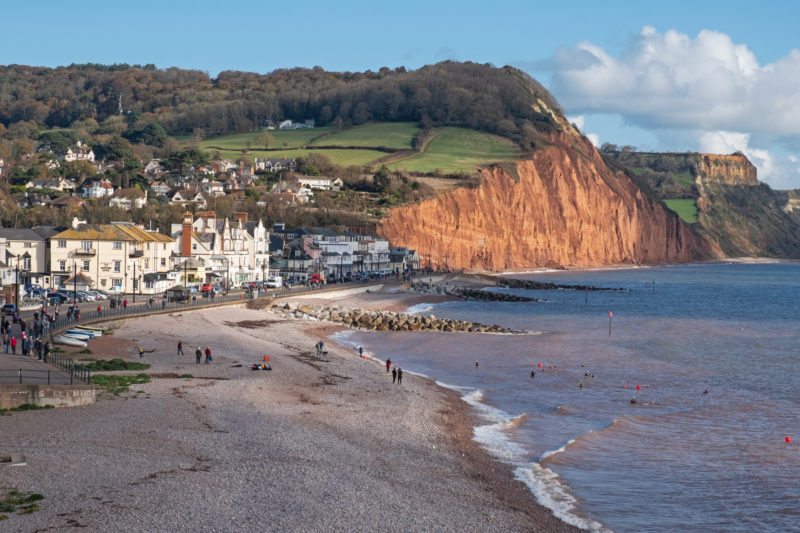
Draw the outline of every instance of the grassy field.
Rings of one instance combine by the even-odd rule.
[[[510,141],[497,136],[462,128],[437,128],[434,133],[436,137],[428,144],[424,152],[408,159],[391,164],[390,169],[401,169],[414,172],[434,172],[447,173],[470,172],[474,170],[476,166],[504,160],[516,158],[518,154],[517,150]]]
[[[679,215],[681,219],[689,223],[696,223],[698,210],[694,199],[668,199],[663,201],[667,206],[670,209]]]
[[[269,133],[274,137],[275,142],[271,144],[269,148],[298,148],[307,144],[313,139],[332,130],[334,128],[326,127],[314,128],[294,130],[270,130]],[[239,151],[248,148],[248,143],[251,150],[259,149],[264,147],[256,140],[259,132],[251,132],[249,133],[237,134],[205,140],[201,143],[202,148],[206,150],[213,150],[217,147],[227,151]]]
[[[285,149],[287,150],[272,151],[266,152],[262,150],[252,150],[247,154],[243,156],[252,162],[257,158],[261,159],[266,158],[289,158],[304,157],[312,153],[318,153],[326,156],[335,163],[341,166],[349,166],[353,165],[362,166],[366,165],[379,158],[386,155],[386,153],[377,151],[369,150],[324,149],[317,150],[308,149]],[[224,150],[219,152],[223,159],[235,160],[242,156],[241,151],[228,151]]]
[[[328,146],[386,147],[409,151],[414,136],[420,131],[415,123],[372,123],[337,132],[331,127],[284,131],[275,130],[270,132],[277,141],[272,145],[279,150],[264,151],[255,140],[258,133],[237,134],[203,141],[202,148],[211,155],[219,150],[222,158],[234,160],[242,156],[242,150],[249,150],[245,157],[250,159],[263,158],[301,157],[313,153],[324,154],[336,164],[343,166],[357,165],[363,167],[388,154],[374,150],[359,150],[338,149],[314,150],[312,145],[302,149],[313,139],[327,132],[331,132],[313,143]],[[434,131],[435,138],[426,146],[425,152],[389,165],[393,169],[401,169],[417,172],[435,172],[448,173],[471,172],[479,165],[515,158],[518,152],[511,142],[500,137],[463,128],[439,128]]]
[[[372,123],[333,133],[311,143],[315,145],[354,146],[375,147],[380,146],[405,150],[412,148],[412,140],[420,130],[419,126],[415,123]]]

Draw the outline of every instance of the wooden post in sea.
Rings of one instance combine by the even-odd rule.
[[[609,327],[608,332],[609,338],[611,335],[611,330],[612,322],[613,312],[610,311],[609,314]]]

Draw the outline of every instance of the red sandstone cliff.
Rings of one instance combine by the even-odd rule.
[[[549,266],[585,266],[624,263],[647,264],[698,260],[710,257],[709,245],[676,216],[645,196],[631,180],[621,172],[613,173],[586,139],[570,132],[561,131],[550,138],[552,145],[537,151],[530,158],[516,162],[517,181],[500,168],[483,171],[481,184],[475,188],[454,190],[418,204],[394,209],[379,227],[380,234],[398,246],[405,246],[418,251],[422,265],[454,269],[504,270]]]
[[[707,183],[715,183],[723,185],[740,186],[758,186],[756,167],[743,155],[734,154],[732,155],[698,154],[699,158],[695,164],[697,177],[695,181],[700,185]]]

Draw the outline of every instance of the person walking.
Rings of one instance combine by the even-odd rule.
[[[8,332],[7,331],[3,333],[3,339],[4,353],[9,354],[10,338]]]
[[[126,297],[123,301],[123,307],[126,311],[128,303],[127,298]]]
[[[10,342],[12,350],[12,354],[16,355],[17,340],[15,336],[12,336]]]
[[[393,385],[396,381],[397,377],[397,370],[396,368],[391,370],[393,371],[391,372],[392,376],[392,380]]]
[[[184,355],[183,348],[182,340],[179,340],[177,348],[177,355]]]
[[[143,358],[143,356],[144,350],[140,347],[138,347],[139,358]]]
[[[198,346],[195,353],[196,357],[196,364],[200,364],[201,363],[202,353],[201,348]]]
[[[397,383],[399,386],[402,382],[403,372],[401,368],[398,368],[397,371]]]
[[[209,346],[207,346],[205,350],[205,364],[209,364],[212,360],[212,358],[211,351]]]
[[[386,369],[387,373],[390,372],[391,364],[391,360],[388,358],[387,357],[386,364]]]

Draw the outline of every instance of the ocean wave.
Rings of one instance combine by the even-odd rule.
[[[420,304],[413,305],[406,309],[404,313],[414,315],[433,310],[435,305],[428,303],[422,303]]]
[[[597,532],[609,532],[601,523],[577,514],[578,503],[575,497],[571,495],[566,485],[561,480],[558,474],[538,463],[532,463],[528,465],[517,467],[514,472],[516,479],[526,484],[536,498],[538,503],[550,509],[556,517],[567,523],[582,529]]]

